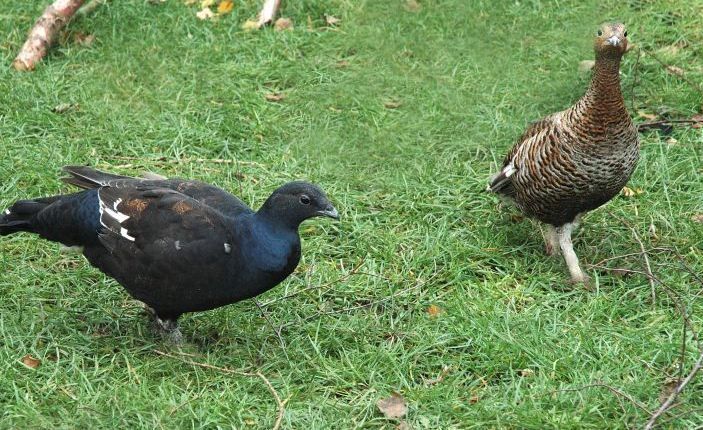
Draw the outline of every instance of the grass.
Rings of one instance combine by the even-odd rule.
[[[654,303],[645,276],[626,276],[589,266],[610,257],[640,252],[625,218],[647,247],[677,248],[694,273],[703,273],[703,225],[691,219],[703,211],[703,134],[700,129],[677,127],[671,136],[643,134],[641,160],[629,186],[644,192],[632,198],[621,197],[588,216],[575,238],[576,249],[596,286],[594,293],[568,287],[563,261],[545,257],[537,224],[520,221],[483,191],[487,178],[528,121],[568,106],[583,93],[589,77],[576,72],[579,61],[592,58],[590,36],[600,22],[614,17],[625,21],[644,56],[628,55],[623,64],[623,86],[632,111],[686,117],[700,111],[703,97],[693,86],[663,68],[650,54],[683,68],[690,82],[703,81],[702,4],[661,0],[540,2],[424,0],[420,12],[407,12],[402,1],[286,0],[281,13],[295,21],[295,31],[244,33],[238,26],[256,13],[257,1],[238,1],[232,14],[216,22],[198,21],[194,9],[174,0],[155,5],[139,0],[114,1],[71,25],[68,36],[34,73],[15,73],[8,67],[46,1],[0,3],[0,149],[0,208],[21,197],[48,195],[70,190],[58,180],[61,165],[82,163],[130,174],[145,170],[208,181],[229,189],[257,208],[275,187],[290,179],[309,179],[323,186],[344,215],[340,224],[317,220],[303,225],[303,260],[293,277],[258,299],[265,303],[313,286],[323,285],[265,306],[271,320],[284,329],[285,349],[251,300],[180,320],[190,360],[265,375],[286,402],[283,428],[393,428],[399,422],[382,417],[375,402],[397,391],[408,401],[411,428],[629,428],[643,425],[649,414],[605,388],[583,386],[600,382],[620,389],[652,411],[658,407],[660,393],[680,371],[682,320],[673,300],[659,286]],[[24,234],[0,239],[0,428],[272,428],[277,405],[261,378],[232,375],[158,355],[155,350],[178,352],[150,334],[144,313],[115,282],[88,266],[82,257],[57,253],[58,246]],[[653,271],[681,298],[697,328],[702,322],[701,284],[667,251],[650,251]],[[695,380],[681,396],[679,406],[661,420],[665,428],[689,428],[703,424],[703,383]],[[643,270],[642,257],[634,255],[606,262],[607,266]],[[97,42],[87,48],[73,42],[73,33],[95,33]],[[689,331],[684,368],[686,373],[697,354]],[[342,18],[338,29],[324,29],[324,13]],[[32,370],[19,362],[28,353],[42,361]],[[281,103],[265,101],[268,92],[287,94]],[[65,102],[79,107],[60,114],[51,109]],[[229,159],[235,163],[219,164],[197,159]],[[428,314],[430,304],[442,309],[438,316]]]

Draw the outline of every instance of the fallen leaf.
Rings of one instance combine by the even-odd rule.
[[[677,139],[673,138],[674,137],[669,137],[666,141],[667,144],[671,146],[676,145],[678,143]]]
[[[205,20],[213,18],[215,15],[209,7],[205,7],[200,11],[196,13],[196,17],[201,20]]]
[[[442,313],[443,311],[440,307],[434,304],[431,304],[427,309],[427,313],[432,317],[436,317]]]
[[[700,223],[703,223],[703,214],[695,214],[697,215],[693,215],[691,218],[692,221]]]
[[[75,103],[62,103],[52,108],[52,112],[60,114],[65,113],[71,110],[78,109],[79,105]]]
[[[274,27],[276,31],[291,30],[293,29],[293,23],[291,19],[287,18],[278,18],[275,23]]]
[[[651,114],[641,110],[638,110],[637,113],[639,117],[649,120],[654,120],[658,117],[657,116],[656,114]]]
[[[93,34],[87,34],[80,32],[79,32],[74,35],[74,41],[78,44],[87,47],[92,45],[95,40],[95,35]]]
[[[703,127],[703,114],[697,114],[693,116],[692,115],[691,120],[695,121],[695,122],[691,127],[695,129],[697,129]]]
[[[659,402],[663,404],[670,396],[674,392],[677,387],[679,383],[678,379],[672,378],[667,378],[664,383],[661,391],[658,398]]]
[[[396,430],[412,430],[412,427],[405,421],[401,421],[396,428]]]
[[[525,368],[526,369],[522,369],[517,372],[521,377],[529,377],[533,376],[535,372],[534,371],[533,369]]]
[[[416,0],[406,0],[404,7],[406,11],[412,12],[416,12],[420,11],[422,7],[420,3]]]
[[[256,21],[252,20],[248,20],[243,23],[241,27],[241,28],[246,31],[250,31],[259,29],[260,27],[259,23]]]
[[[345,68],[349,66],[350,64],[348,61],[344,60],[339,60],[335,65],[335,67],[340,68]]]
[[[396,109],[398,108],[403,104],[399,101],[393,100],[389,100],[385,102],[384,103],[384,107],[388,109]]]
[[[649,235],[652,240],[657,240],[658,238],[657,230],[655,225],[652,223],[650,223],[648,230]]]
[[[684,71],[682,68],[675,66],[667,66],[666,68],[668,72],[677,76],[682,76],[684,75]]]
[[[628,198],[636,196],[641,194],[645,191],[644,190],[640,188],[633,189],[629,187],[625,187],[624,186],[621,192],[624,197],[628,197]]]
[[[204,9],[204,8],[208,8],[214,5],[215,4],[215,0],[202,0],[200,3],[200,7]]]
[[[265,95],[265,99],[268,101],[275,102],[279,102],[285,99],[286,95],[283,93],[278,92],[274,93],[269,93]]]
[[[386,418],[393,419],[401,418],[405,416],[407,412],[407,406],[405,400],[401,395],[397,393],[393,393],[390,397],[383,399],[378,400],[377,406]]]
[[[578,67],[578,71],[581,73],[585,73],[589,71],[593,68],[595,64],[595,60],[582,60],[584,61],[580,61]]]
[[[480,398],[477,394],[473,394],[470,398],[469,401],[471,404],[476,404],[480,399]]]
[[[452,370],[450,366],[443,366],[443,368],[440,374],[439,374],[437,378],[429,379],[424,381],[427,386],[431,386],[439,383],[443,381],[448,373]]]
[[[22,363],[29,368],[34,369],[35,369],[40,366],[41,362],[39,359],[35,358],[29,354],[26,354],[21,360]]]
[[[331,15],[325,15],[325,21],[328,26],[335,26],[339,24],[341,20],[338,18]]]
[[[234,5],[232,0],[222,0],[218,5],[217,10],[218,14],[222,15],[230,13],[233,9]]]

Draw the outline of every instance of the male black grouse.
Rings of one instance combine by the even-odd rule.
[[[87,167],[68,166],[63,170],[71,175],[63,181],[85,189],[79,193],[18,201],[0,216],[0,236],[25,231],[71,247],[82,247],[83,254],[91,264],[118,281],[134,298],[143,302],[154,311],[158,325],[174,340],[181,340],[177,320],[183,313],[208,310],[256,296],[279,284],[296,268],[302,253],[298,227],[304,221],[317,215],[338,219],[338,213],[320,188],[307,182],[290,182],[275,190],[258,211],[254,212],[236,197],[214,186],[193,180],[171,179],[142,179],[110,174]]]

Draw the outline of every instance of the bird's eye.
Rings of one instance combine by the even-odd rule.
[[[300,198],[300,202],[305,205],[309,205],[311,202],[310,198],[306,195],[302,195]]]
[[[602,30],[598,30],[597,33],[598,36],[602,36],[603,32],[602,34]]]
[[[626,30],[624,33],[624,37],[627,37],[628,36],[628,32]]]

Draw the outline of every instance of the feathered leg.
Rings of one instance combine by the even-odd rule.
[[[557,232],[559,245],[570,273],[572,282],[577,283],[587,283],[587,278],[583,273],[579,265],[578,258],[574,252],[571,237],[572,232],[574,227],[574,223],[568,223],[556,229]]]
[[[554,255],[558,255],[561,253],[560,250],[559,236],[555,227],[551,225],[547,224],[546,227],[546,233],[544,234],[545,246],[545,253],[550,256]]]

